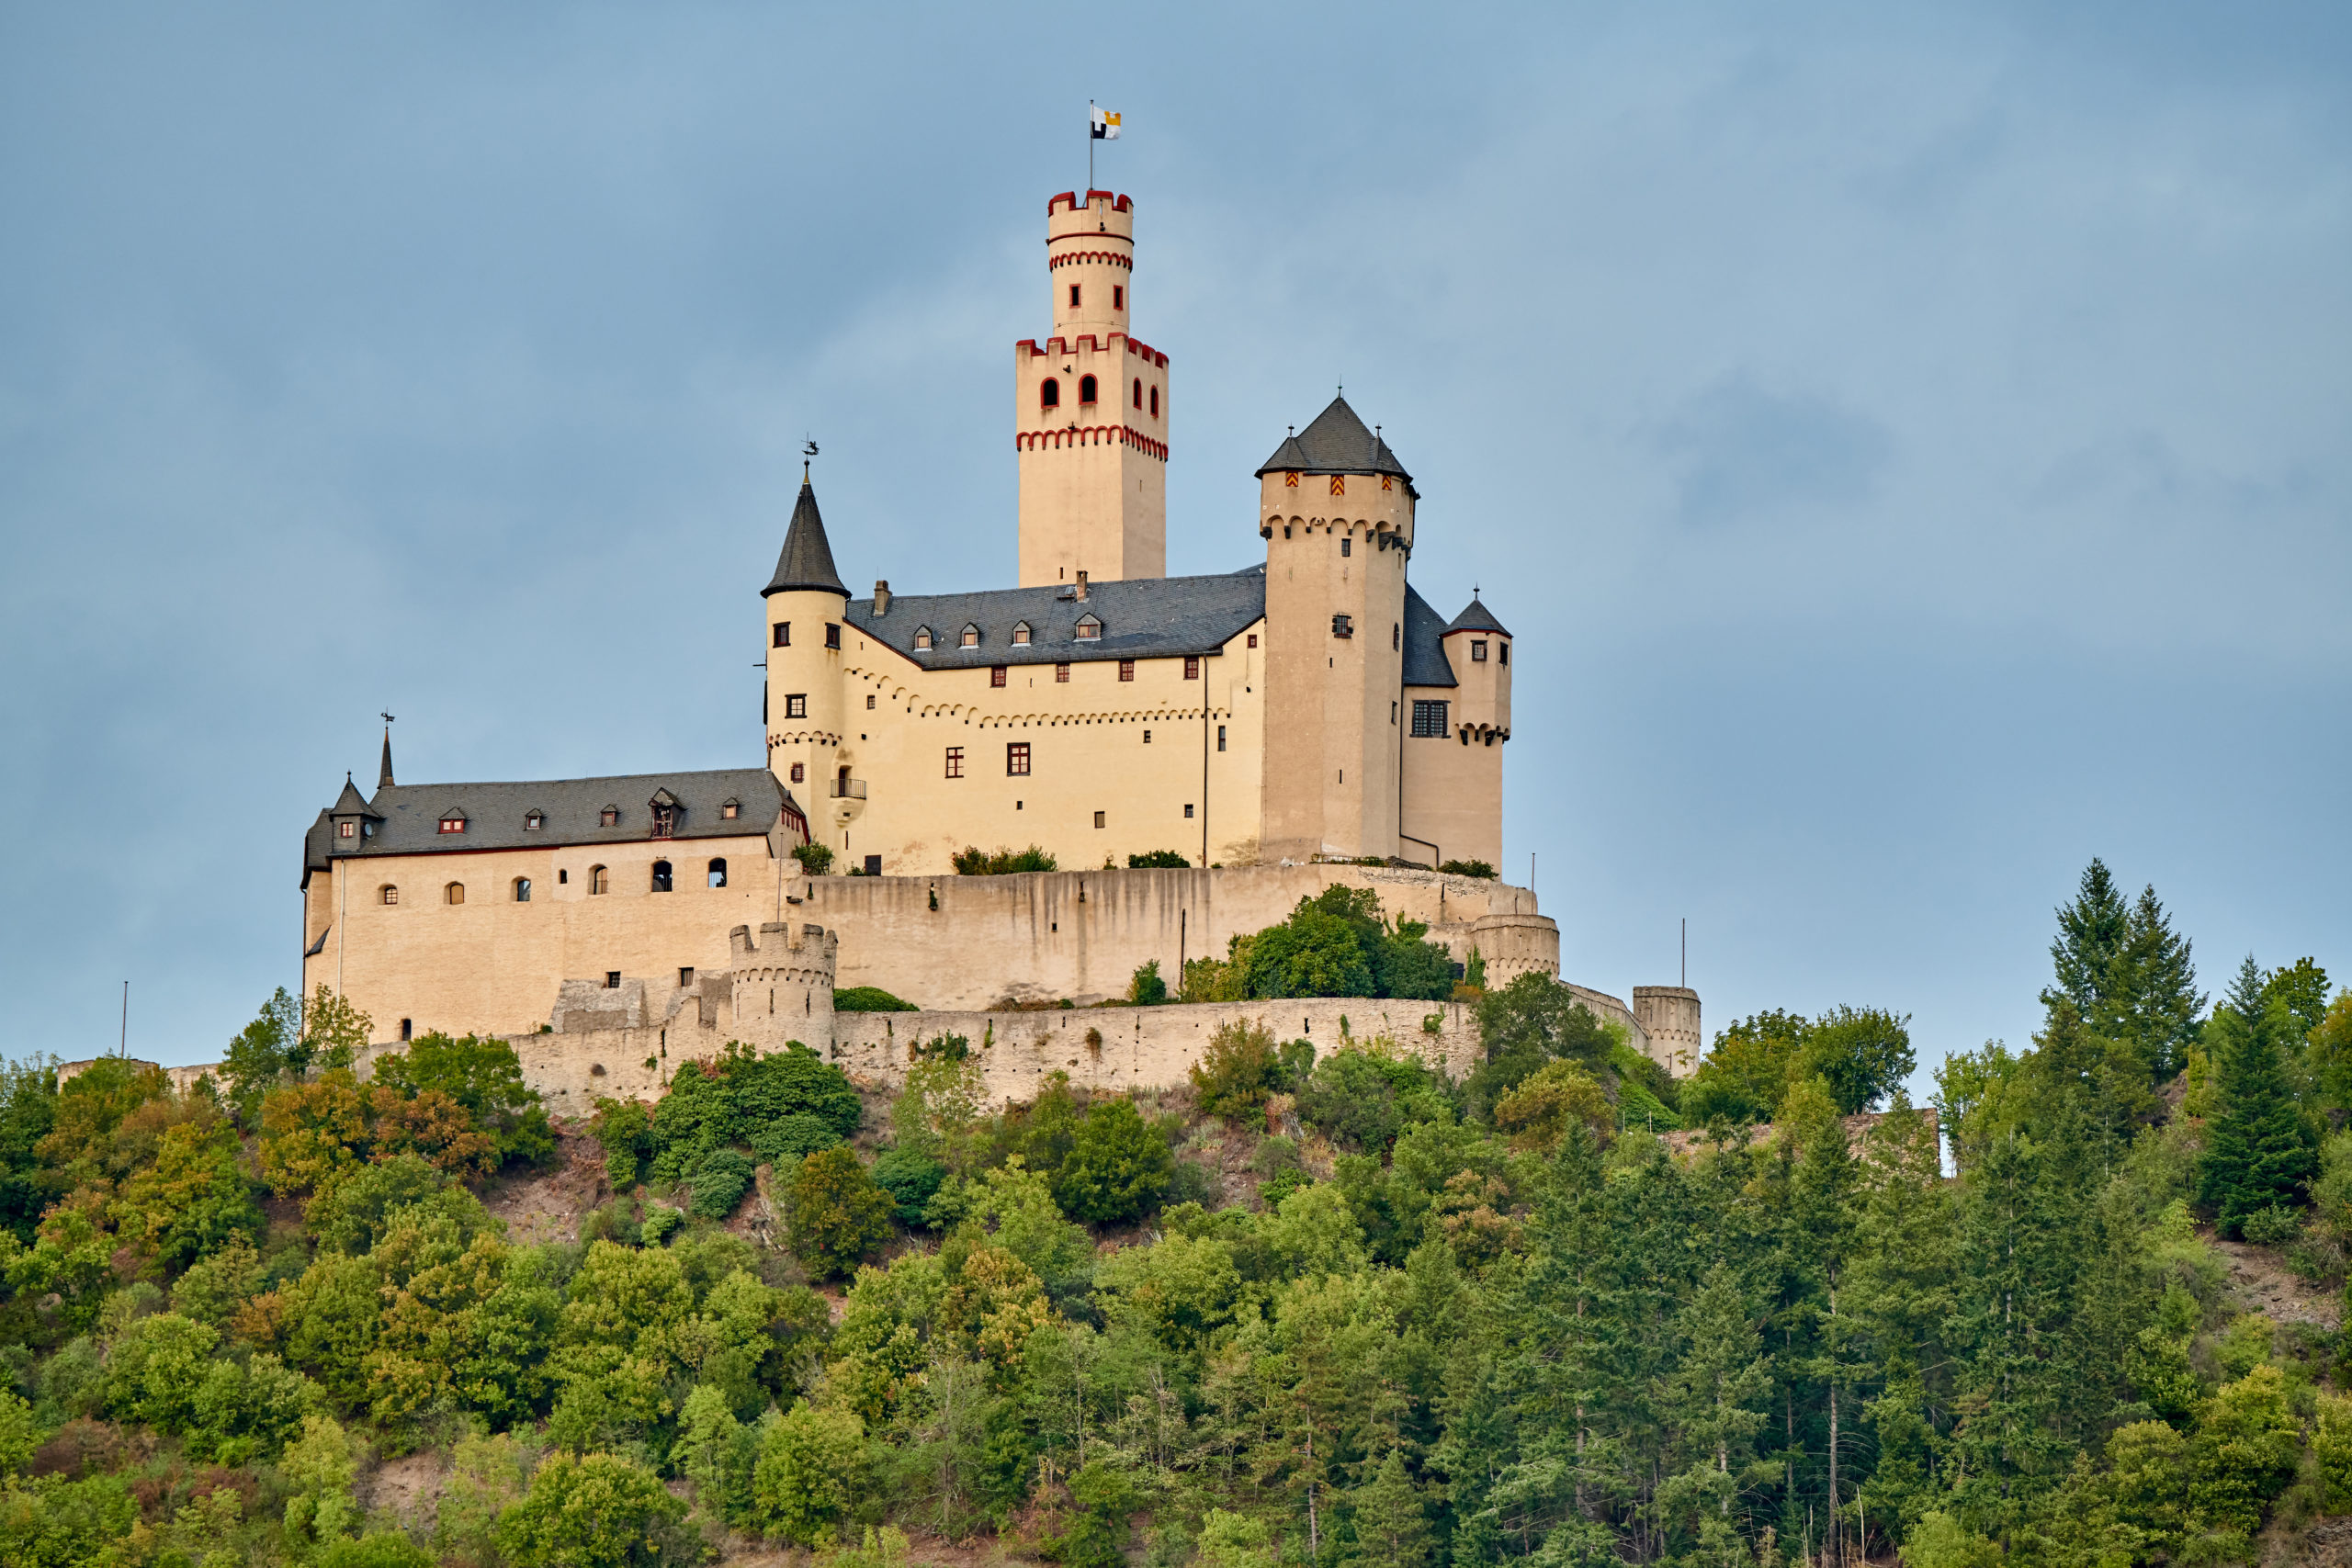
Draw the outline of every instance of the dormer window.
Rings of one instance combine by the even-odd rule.
[[[350,839],[356,837],[357,825],[355,820],[345,819],[338,824],[338,831],[340,838]]]
[[[620,815],[617,807],[609,805],[600,810],[599,818],[599,827],[611,828],[618,825]]]
[[[679,819],[683,814],[682,803],[665,788],[658,791],[649,803],[652,821],[651,837],[658,839],[666,839],[673,836]]]
[[[1078,620],[1075,629],[1075,637],[1080,640],[1098,640],[1102,634],[1102,622],[1091,614]]]
[[[738,800],[731,798],[722,803],[720,809],[720,815],[723,819],[735,819],[741,817],[741,805]]]
[[[460,812],[442,816],[439,821],[438,831],[445,834],[461,833],[466,830],[467,819]]]
[[[928,626],[917,627],[913,639],[913,647],[919,650],[930,650],[933,645],[933,634]]]
[[[979,629],[974,625],[967,624],[963,629],[960,636],[960,646],[964,648],[974,648],[979,646],[981,638]]]
[[[526,813],[524,821],[524,827],[526,831],[536,831],[543,829],[545,825],[545,814],[537,809]]]
[[[1026,622],[1016,623],[1012,633],[1012,642],[1017,646],[1024,646],[1030,644],[1032,637],[1032,629]]]

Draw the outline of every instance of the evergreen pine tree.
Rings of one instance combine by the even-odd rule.
[[[2246,1215],[2272,1207],[2300,1205],[2317,1167],[2314,1151],[2295,1101],[2285,1056],[2298,1022],[2284,1000],[2267,993],[2268,977],[2248,954],[2206,1032],[2219,1074],[2217,1107],[2209,1123],[2198,1175],[2199,1201],[2211,1208],[2223,1233],[2236,1236]]]
[[[2197,1021],[2207,1000],[2196,988],[2190,942],[2172,931],[2168,916],[2151,885],[2144,888],[2132,911],[2129,936],[2120,960],[2111,996],[2093,1023],[2101,1032],[2129,1043],[2141,1059],[2152,1085],[2167,1082],[2185,1066],[2187,1051],[2197,1036]]]
[[[2110,996],[2118,962],[2130,944],[2132,932],[2132,912],[2103,862],[2095,857],[2081,877],[2076,899],[2056,910],[2060,931],[2051,949],[2059,992],[2073,1000],[2081,1016],[2097,1019]]]

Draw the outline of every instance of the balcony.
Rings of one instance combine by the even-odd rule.
[[[864,800],[867,797],[866,781],[853,779],[835,779],[829,786],[831,798]]]

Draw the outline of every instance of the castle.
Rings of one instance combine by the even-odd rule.
[[[1014,348],[1019,585],[956,595],[851,595],[806,473],[763,602],[765,767],[528,783],[399,784],[387,736],[374,795],[347,783],[304,838],[303,987],[333,988],[369,1014],[387,1046],[422,1032],[605,1035],[629,1074],[664,1075],[673,1032],[803,1039],[854,1060],[868,1047],[835,1034],[901,1028],[831,1016],[831,985],[872,985],[957,1015],[1123,993],[1135,966],[1156,958],[1170,977],[1336,880],[1378,886],[1385,909],[1423,920],[1462,964],[1476,950],[1495,983],[1528,969],[1558,974],[1558,933],[1527,890],[1438,868],[1501,859],[1501,745],[1510,738],[1510,634],[1476,598],[1448,621],[1408,585],[1419,495],[1409,472],[1341,397],[1282,441],[1257,472],[1262,561],[1227,575],[1164,576],[1170,361],[1130,333],[1135,243],[1129,198],[1094,190],[1049,201],[1046,250],[1056,331]],[[1672,987],[1636,991],[1636,1007],[1587,993],[1661,1057],[1697,1056],[1697,997]],[[1035,844],[1069,870],[997,878],[954,875],[957,850]],[[1464,1024],[1458,1008],[1408,1021],[1430,1045],[1459,1054]],[[852,875],[808,875],[792,851],[821,843]],[[1152,852],[1175,852],[1191,870],[1114,870]]]

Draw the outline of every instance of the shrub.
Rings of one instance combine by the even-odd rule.
[[[684,1505],[670,1495],[657,1476],[624,1458],[597,1452],[577,1459],[559,1451],[548,1456],[533,1478],[526,1496],[502,1514],[493,1535],[497,1549],[518,1568],[620,1568],[659,1561],[658,1542],[685,1513]]]
[[[920,1010],[919,1007],[879,987],[868,987],[836,988],[833,993],[833,1005],[836,1012],[900,1012]]]
[[[722,1148],[710,1153],[695,1169],[691,1212],[699,1216],[722,1221],[733,1213],[754,1179],[754,1167],[749,1158],[733,1149]]]
[[[798,1111],[753,1129],[750,1141],[755,1153],[764,1161],[775,1163],[834,1146],[844,1141],[833,1124],[818,1116]]]
[[[846,1273],[889,1235],[889,1218],[896,1207],[893,1195],[876,1185],[852,1149],[839,1146],[804,1157],[794,1179],[789,1237],[794,1253],[819,1277]]]
[[[1136,1006],[1157,1006],[1168,1001],[1169,992],[1166,982],[1160,974],[1159,961],[1153,958],[1137,967],[1131,977],[1127,999]]]
[[[800,863],[808,876],[821,876],[829,873],[835,855],[829,846],[816,843],[808,843],[795,847],[790,852]]]
[[[2246,1242],[2262,1247],[2283,1247],[2300,1239],[2303,1227],[2302,1216],[2299,1211],[2282,1206],[2273,1205],[2245,1214],[2242,1224],[2242,1235]]]
[[[843,1139],[856,1133],[864,1113],[859,1097],[842,1071],[795,1042],[781,1053],[763,1054],[731,1041],[717,1059],[681,1066],[652,1122],[648,1137],[654,1150],[652,1170],[666,1180],[681,1179],[718,1147],[753,1145],[755,1135],[788,1116],[804,1113],[821,1120]]]
[[[1172,1174],[1172,1157],[1164,1135],[1145,1122],[1130,1099],[1119,1097],[1095,1102],[1078,1131],[1072,1150],[1054,1181],[1055,1196],[1060,1207],[1074,1218],[1093,1223],[1121,1223],[1134,1219],[1159,1202]]]
[[[1130,869],[1168,869],[1189,868],[1190,862],[1178,852],[1163,850],[1139,854],[1130,854],[1126,863]]]
[[[642,1242],[648,1247],[659,1247],[684,1223],[685,1215],[682,1210],[661,1205],[649,1205],[639,1229]]]
[[[872,1179],[891,1196],[899,1221],[910,1226],[921,1223],[924,1209],[947,1176],[946,1167],[919,1150],[893,1147],[881,1152],[872,1169]]]
[[[1437,868],[1442,874],[1460,875],[1486,879],[1494,879],[1498,874],[1495,867],[1482,859],[1447,860]]]
[[[493,1137],[502,1162],[543,1162],[553,1155],[556,1142],[537,1092],[525,1083],[514,1049],[503,1040],[468,1035],[456,1040],[436,1032],[416,1038],[405,1052],[380,1056],[374,1064],[371,1081],[395,1089],[411,1100],[428,1090],[439,1090],[465,1109],[475,1126]]]
[[[616,1189],[625,1190],[638,1183],[644,1160],[653,1153],[650,1109],[642,1102],[599,1098],[594,1102],[596,1111],[589,1130],[606,1152],[605,1166],[607,1179]]]
[[[1600,1084],[1580,1064],[1557,1059],[1545,1065],[1499,1099],[1494,1108],[1495,1125],[1509,1136],[1511,1148],[1548,1153],[1556,1147],[1571,1121],[1582,1121],[1605,1139],[1615,1127],[1616,1113]]]
[[[971,846],[951,856],[956,873],[965,875],[995,875],[1058,870],[1056,856],[1035,844],[1019,851],[1002,847],[990,853]]]
[[[1271,1032],[1261,1024],[1235,1019],[1217,1027],[1201,1058],[1187,1069],[1199,1109],[1204,1113],[1234,1120],[1244,1116],[1264,1104],[1271,1094],[1287,1089],[1289,1076]],[[1307,1047],[1307,1060],[1312,1060],[1312,1046]]]

